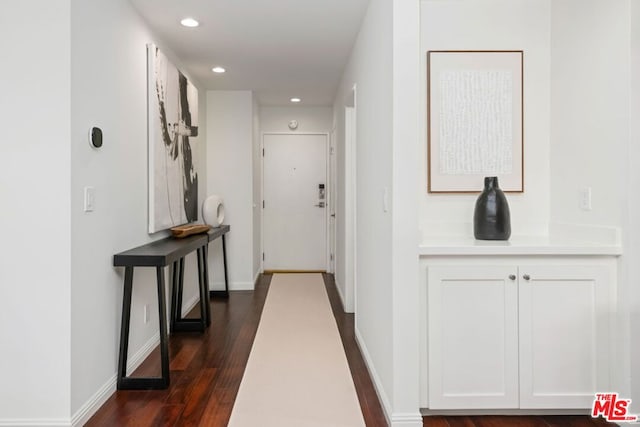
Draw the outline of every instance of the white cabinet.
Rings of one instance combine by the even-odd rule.
[[[520,408],[591,408],[595,391],[609,390],[609,296],[610,269],[600,266],[585,265],[573,266],[552,266],[533,265],[520,268],[519,291],[520,383]]]
[[[518,408],[518,316],[517,303],[518,299],[517,284],[508,277],[517,273],[517,268],[494,266],[445,266],[428,268],[428,317],[429,409]]]
[[[595,392],[609,389],[608,337],[610,308],[609,285],[616,275],[612,266],[586,263],[511,264],[507,262],[492,266],[473,264],[430,265],[427,272],[428,290],[427,298],[428,344],[428,409],[503,409],[522,408],[571,409],[590,408]]]

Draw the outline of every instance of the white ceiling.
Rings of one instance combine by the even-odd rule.
[[[290,105],[289,98],[296,96],[302,98],[302,105],[331,105],[369,0],[130,0],[152,28],[185,65],[185,72],[209,89],[226,90],[254,90],[261,105]],[[201,23],[198,28],[187,28],[178,24],[183,17],[193,17]],[[211,68],[216,65],[224,66],[228,71],[221,75],[212,73]]]

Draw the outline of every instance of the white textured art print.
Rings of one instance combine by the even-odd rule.
[[[440,75],[441,104],[439,138],[440,136],[439,173],[445,175],[502,174],[512,174],[513,156],[513,78],[511,70],[443,70]]]

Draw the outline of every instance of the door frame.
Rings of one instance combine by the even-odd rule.
[[[344,239],[345,249],[345,293],[344,310],[349,313],[357,313],[357,85],[354,84],[347,96],[341,112],[345,120],[344,132],[345,156],[344,186],[345,202],[345,222],[344,226],[345,234]]]
[[[262,151],[261,160],[261,179],[260,198],[262,203],[264,203],[265,161],[264,163],[265,143],[265,136],[279,135],[284,136],[290,135],[301,136],[316,136],[318,135],[325,136],[325,156],[326,160],[325,171],[326,180],[325,185],[325,245],[326,249],[325,254],[325,271],[329,272],[330,264],[330,256],[329,223],[329,204],[330,197],[329,192],[331,191],[329,166],[330,162],[329,152],[330,142],[330,136],[328,132],[270,132],[261,132],[261,142],[260,147]],[[265,272],[264,265],[264,229],[264,208],[260,205],[261,239],[261,272]]]
[[[328,232],[329,242],[329,268],[328,273],[336,275],[337,251],[337,210],[338,204],[337,199],[339,192],[337,186],[338,182],[337,175],[338,159],[337,146],[336,129],[334,126],[329,137],[329,157],[328,161],[329,169],[329,181],[327,185],[330,186],[327,196],[329,201],[328,208],[330,208],[327,213],[329,215],[328,222],[330,228]]]

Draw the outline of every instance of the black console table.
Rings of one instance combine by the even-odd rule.
[[[212,295],[223,294],[228,297],[228,284],[225,235],[230,230],[230,226],[224,225],[212,229],[206,234],[199,234],[180,239],[169,237],[114,255],[113,265],[125,267],[123,303],[117,381],[117,388],[121,390],[132,389],[164,389],[170,385],[169,364],[169,355],[167,329],[164,270],[166,266],[172,265],[172,286],[170,320],[170,332],[187,331],[204,331],[211,321],[210,308],[208,301],[209,277],[207,263],[208,243],[222,236],[225,283],[225,291],[210,291]],[[141,378],[127,377],[126,373],[134,267],[155,267],[157,284],[161,361],[161,377]],[[184,268],[184,258],[193,251],[197,251],[198,276],[200,303],[200,319],[182,319],[182,303]]]

